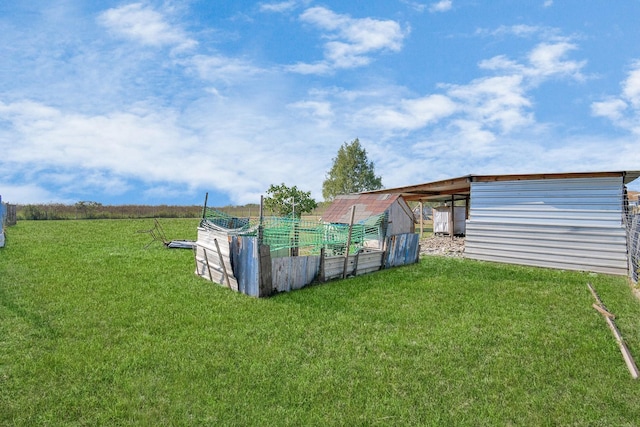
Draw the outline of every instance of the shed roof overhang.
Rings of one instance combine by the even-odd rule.
[[[460,177],[414,185],[364,192],[365,193],[389,193],[400,194],[406,201],[425,201],[438,202],[454,200],[462,200],[470,197],[471,182],[490,182],[524,180],[561,179],[582,178],[605,177],[623,177],[623,181],[625,185],[640,177],[640,171],[619,171],[617,172],[580,172],[558,173],[520,174],[496,175],[469,175]]]

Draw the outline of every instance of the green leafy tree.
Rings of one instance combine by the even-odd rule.
[[[271,185],[267,191],[268,196],[264,200],[264,204],[267,209],[280,216],[286,216],[293,215],[297,217],[301,217],[302,213],[310,212],[317,207],[316,201],[310,196],[310,192],[301,191],[296,186],[288,187],[283,183],[280,185]]]
[[[336,196],[342,194],[348,194],[380,189],[383,187],[381,177],[375,175],[374,167],[374,163],[368,160],[366,151],[361,145],[358,138],[349,143],[344,143],[340,148],[337,155],[333,160],[333,165],[326,178],[323,184],[323,197],[327,200],[332,200]]]

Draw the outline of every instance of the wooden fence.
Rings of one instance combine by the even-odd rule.
[[[198,228],[198,238],[195,251],[196,274],[206,279],[230,288],[235,291],[256,297],[266,297],[279,292],[286,292],[302,288],[311,284],[374,272],[382,269],[414,263],[419,260],[419,235],[414,233],[397,235],[388,237],[385,242],[385,250],[362,249],[355,255],[325,257],[323,252],[319,255],[272,258],[268,245],[259,245],[256,237],[236,236],[229,235],[222,231]]]

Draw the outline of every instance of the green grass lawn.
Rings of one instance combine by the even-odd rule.
[[[169,250],[156,243],[143,250],[150,237],[135,230],[152,228],[152,220],[90,220],[84,221],[23,221],[8,229],[7,246],[0,250],[0,425],[295,425],[500,425],[640,426],[640,382],[632,380],[613,337],[601,315],[593,309],[587,282],[591,282],[611,312],[636,359],[640,360],[640,303],[633,297],[625,278],[503,265],[437,257],[424,258],[418,264],[334,282],[260,300],[235,293],[197,277],[191,250]],[[169,239],[195,239],[197,220],[166,220],[160,220]]]

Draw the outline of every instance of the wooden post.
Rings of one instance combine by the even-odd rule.
[[[206,250],[203,246],[203,252],[209,275],[209,279],[213,282],[213,278],[207,254]]]
[[[320,255],[319,276],[319,280],[320,282],[324,282],[326,281],[325,268],[325,249],[323,246],[320,251]]]
[[[345,251],[345,256],[343,270],[343,279],[347,277],[347,270],[349,253],[349,249],[351,241],[353,226],[355,215],[356,204],[352,206],[350,221],[349,225],[348,236]]]
[[[468,219],[469,219],[470,201],[470,197],[468,194],[465,199],[465,220]]]
[[[216,238],[214,238],[214,242],[216,247],[223,272],[225,280],[229,289],[231,289],[231,285],[229,277],[227,273],[226,267],[224,261],[224,259],[219,246],[218,242]]]
[[[258,297],[264,297],[269,296],[273,292],[272,273],[272,267],[270,251],[270,247],[267,245],[259,245],[259,256],[260,260],[259,269],[259,293]]]
[[[639,372],[637,367],[631,354],[613,320],[614,316],[608,311],[601,301],[591,284],[587,284],[588,287],[597,303],[594,308],[598,307],[597,309],[604,317],[617,342],[627,367],[633,379],[637,379],[639,376]]]
[[[357,276],[357,272],[359,257],[363,249],[360,249],[356,254],[355,256],[353,270],[353,276]]]
[[[423,206],[423,202],[421,201],[419,202],[420,214],[420,238],[423,238],[423,220],[424,222],[423,211],[424,207]]]
[[[451,215],[449,223],[449,232],[451,240],[453,240],[454,236],[455,226],[455,216],[454,203],[455,199],[453,194],[451,197],[451,206],[450,213]]]

